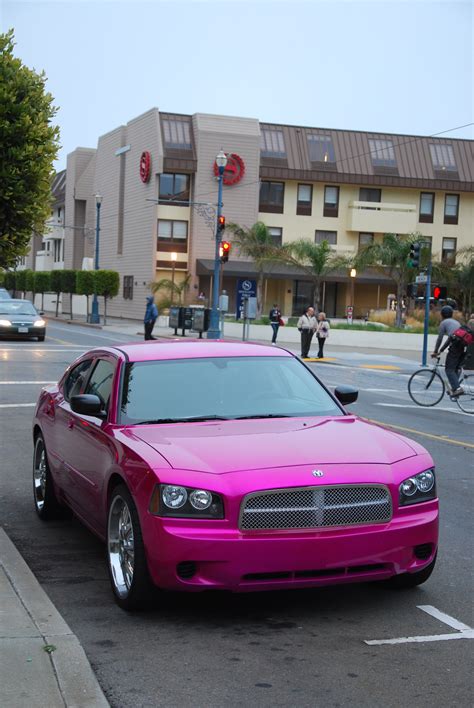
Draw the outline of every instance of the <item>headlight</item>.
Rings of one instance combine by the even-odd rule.
[[[0,320],[0,326],[7,327],[11,326],[11,322],[8,320],[2,320],[4,319]]]
[[[162,516],[180,518],[224,519],[224,510],[222,498],[217,494],[203,489],[191,488],[174,485],[157,485],[154,489],[151,497],[149,509],[152,514]]]
[[[435,474],[433,469],[429,469],[404,480],[400,485],[399,490],[399,502],[401,506],[427,501],[436,498]]]
[[[36,320],[33,324],[34,327],[43,327],[47,324],[46,323],[44,320],[40,319],[38,320]]]

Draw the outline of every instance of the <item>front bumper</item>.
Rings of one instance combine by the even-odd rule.
[[[409,509],[398,510],[389,523],[354,527],[334,528],[315,531],[290,531],[242,533],[237,529],[231,529],[223,522],[193,522],[183,519],[165,519],[148,514],[143,529],[149,569],[154,582],[159,588],[198,591],[209,589],[219,589],[235,591],[251,591],[316,586],[386,579],[401,573],[419,571],[433,560],[437,549],[438,537],[438,501],[434,500]],[[424,558],[416,557],[415,548],[424,546]]]
[[[15,338],[22,338],[41,337],[45,337],[46,327],[36,327],[30,326],[21,328],[15,325],[9,327],[0,327],[0,337]],[[25,329],[28,331],[20,331],[20,329]]]

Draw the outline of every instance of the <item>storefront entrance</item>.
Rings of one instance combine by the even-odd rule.
[[[311,303],[312,293],[312,283],[305,281],[301,281],[295,280],[293,284],[293,310],[292,314],[295,316],[301,315]],[[335,317],[337,305],[337,283],[331,283],[325,282],[321,288],[320,299],[320,308],[323,309],[328,317]]]

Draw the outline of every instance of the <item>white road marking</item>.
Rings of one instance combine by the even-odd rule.
[[[462,411],[456,408],[443,407],[438,405],[434,406],[422,406],[407,404],[403,404],[382,402],[378,402],[373,405],[388,407],[402,408],[406,409],[407,408],[419,410],[421,409],[435,411],[442,411],[454,413],[465,416],[471,416],[471,414]]]
[[[465,639],[474,639],[474,629],[450,616],[440,611],[433,606],[425,605],[416,607],[454,629],[459,630],[458,632],[444,634],[404,637],[382,640],[364,640],[367,645],[388,645],[411,643],[419,643]]]
[[[36,385],[53,384],[57,382],[55,381],[0,381],[0,385],[23,385],[21,384],[30,385]]]
[[[399,393],[405,391],[402,389],[392,389],[372,388],[365,388],[361,390],[363,390],[367,392],[379,392],[384,393],[391,392],[395,392]]]
[[[8,408],[27,407],[35,407],[37,403],[11,403],[9,404],[0,404],[0,408]]]

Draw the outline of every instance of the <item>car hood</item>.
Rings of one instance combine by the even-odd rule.
[[[38,314],[32,314],[10,313],[0,313],[0,319],[7,320],[13,322],[23,322],[27,323],[35,321],[41,318]]]
[[[160,425],[135,426],[128,429],[127,436],[143,441],[159,453],[173,468],[186,469],[218,474],[238,471],[304,465],[364,463],[369,464],[390,464],[417,455],[416,444],[397,434],[352,416],[341,417],[293,419],[232,421]]]

